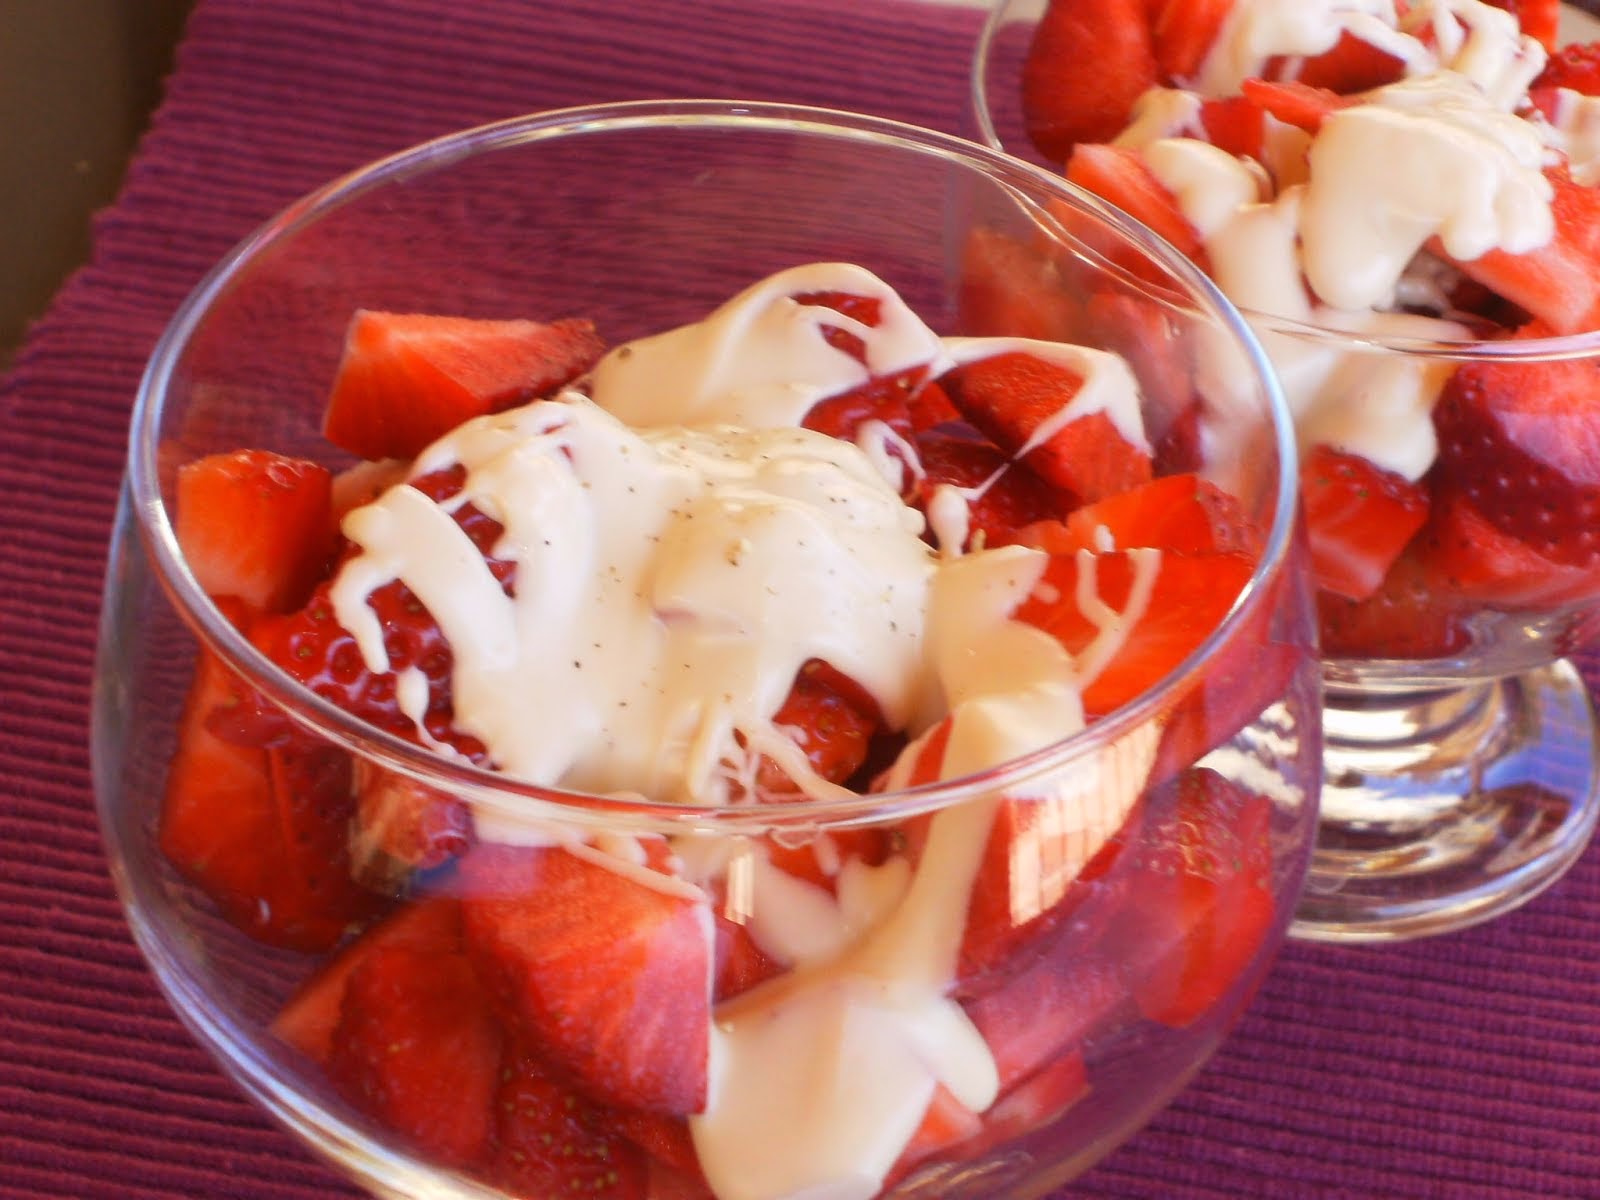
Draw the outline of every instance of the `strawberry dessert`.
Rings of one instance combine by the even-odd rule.
[[[318,738],[203,653],[185,706],[159,826],[163,852],[229,922],[262,941],[319,957],[272,1023],[284,1051],[407,1151],[521,1197],[872,1197],[1058,1126],[1099,1082],[1099,1044],[1218,1034],[1281,932],[1291,863],[1280,794],[1200,758],[1282,703],[1307,652],[1261,617],[1240,662],[1220,661],[1076,762],[935,805],[902,802],[901,792],[1004,769],[1144,697],[1195,653],[1237,604],[1262,557],[1264,533],[1243,501],[1151,440],[1150,362],[1055,340],[936,336],[886,283],[858,266],[818,262],[764,278],[698,322],[608,348],[588,320],[490,320],[361,311],[352,321],[326,410],[325,436],[360,463],[340,472],[258,449],[211,455],[178,468],[176,533],[197,582],[260,652],[312,696],[436,757],[446,775],[425,779]]]
[[[1141,219],[1189,255],[1252,320],[1280,376],[1301,440],[1303,491],[1326,655],[1336,658],[1445,659],[1487,650],[1545,614],[1565,615],[1540,636],[1562,642],[1600,592],[1600,342],[1600,256],[1600,44],[1557,46],[1558,0],[1164,0],[1051,0],[1032,35],[1019,84],[1027,137],[1071,179]]]

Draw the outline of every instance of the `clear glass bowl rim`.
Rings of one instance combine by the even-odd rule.
[[[1240,310],[1256,331],[1277,334],[1347,352],[1390,353],[1440,361],[1469,362],[1540,362],[1585,359],[1600,356],[1600,330],[1536,338],[1500,339],[1468,338],[1451,339],[1358,333],[1249,309]],[[969,104],[981,143],[1004,154],[1009,152],[996,128],[989,104],[990,72],[994,43],[1018,0],[993,0],[974,47],[969,76]],[[1160,238],[1151,230],[1150,238]]]
[[[1204,273],[1139,223],[1057,175],[975,142],[885,118],[801,105],[709,99],[675,99],[590,105],[523,115],[450,133],[365,165],[290,204],[226,254],[185,299],[161,334],[140,382],[131,419],[127,486],[138,532],[166,596],[207,649],[306,728],[384,768],[516,819],[540,812],[587,820],[616,819],[722,833],[867,824],[928,811],[994,791],[1021,788],[1092,756],[1158,713],[1205,672],[1211,657],[1249,626],[1290,557],[1298,493],[1297,462],[1290,419],[1281,390],[1253,330]],[[977,775],[912,788],[834,800],[803,799],[750,806],[698,806],[562,791],[443,757],[368,725],[305,689],[257,650],[207,597],[186,565],[161,493],[157,453],[164,401],[178,365],[213,303],[262,255],[318,218],[377,187],[447,168],[461,159],[548,139],[655,128],[800,133],[900,149],[972,169],[1020,192],[1057,197],[1105,222],[1159,260],[1241,347],[1269,403],[1278,465],[1272,525],[1255,571],[1222,623],[1154,688],[1076,734]]]

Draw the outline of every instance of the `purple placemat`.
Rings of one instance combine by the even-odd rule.
[[[4,553],[0,557],[0,770],[8,785],[0,802],[0,1197],[310,1199],[357,1194],[249,1105],[190,1040],[160,997],[129,940],[107,878],[92,812],[86,725],[103,552],[119,478],[128,410],[143,360],[171,312],[212,260],[288,199],[366,160],[456,127],[561,104],[699,93],[857,107],[959,133],[967,58],[980,18],[972,9],[885,0],[677,0],[673,3],[392,0],[201,0],[164,105],[117,203],[97,221],[95,260],[64,289],[0,385]],[[1561,883],[1522,911],[1478,931],[1386,950],[1291,946],[1238,1033],[1171,1110],[1072,1189],[1083,1197],[1600,1197],[1600,847]]]

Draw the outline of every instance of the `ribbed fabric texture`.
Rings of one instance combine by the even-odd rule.
[[[962,133],[968,56],[982,15],[970,9],[884,0],[574,0],[538,4],[522,0],[201,0],[162,108],[116,203],[96,220],[94,260],[65,287],[0,386],[0,479],[4,548],[0,564],[0,954],[0,1196],[22,1198],[317,1200],[357,1193],[257,1112],[193,1043],[159,996],[128,936],[109,882],[92,811],[87,720],[104,549],[120,476],[127,417],[143,361],[168,316],[209,265],[258,222],[302,192],[371,158],[463,125],[574,103],[693,94],[772,99],[858,108]],[[1382,950],[1290,946],[1236,1035],[1174,1106],[1072,1189],[1072,1196],[1182,1200],[1205,1197],[1600,1197],[1600,848],[1546,895],[1499,923],[1443,939]]]

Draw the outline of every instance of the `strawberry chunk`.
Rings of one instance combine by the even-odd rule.
[[[1294,60],[1277,59],[1269,63],[1266,72],[1268,78],[1282,80],[1291,70],[1293,81],[1305,86],[1324,89],[1344,95],[1366,91],[1395,82],[1403,77],[1405,67],[1403,61],[1347,31],[1342,34],[1333,48],[1320,54],[1302,59],[1294,66]]]
[[[461,800],[401,775],[364,764],[358,779],[356,809],[351,834],[352,862],[356,877],[377,890],[401,890],[414,871],[437,868],[465,851],[474,839],[471,812]]]
[[[1151,548],[1182,554],[1253,554],[1259,551],[1261,536],[1236,499],[1213,484],[1191,473],[1166,476],[1075,510],[1063,521],[1041,522],[1018,531],[1017,542],[1063,556],[1081,550]]]
[[[710,921],[705,899],[691,899],[688,888],[662,875],[659,888],[644,880],[641,868],[629,874],[564,849],[479,845],[460,860],[466,946],[504,1013],[548,1061],[569,1075],[586,1094],[603,1103],[674,1115],[700,1111],[705,1103],[709,1033]]]
[[[354,1105],[446,1166],[464,1166],[480,1162],[489,1151],[493,1129],[493,1106],[502,1050],[502,1035],[470,963],[462,954],[399,946],[382,946],[363,957],[347,980],[329,1066],[330,1076]]]
[[[351,881],[346,833],[352,808],[349,757],[341,750],[286,733],[282,721],[236,719],[239,712],[256,710],[257,699],[214,655],[202,650],[178,728],[176,749],[170,763],[158,834],[162,851],[175,868],[209,895],[227,919],[257,939],[308,952],[328,949],[376,907],[377,899]],[[218,605],[237,623],[248,623],[248,610],[225,598]]]
[[[1024,971],[1005,980],[1002,985],[964,1002],[964,1007],[990,1049],[998,1072],[1002,1096],[1059,1060],[1080,1051],[1093,1031],[1107,1022],[1130,997],[1117,965],[1094,954],[1086,955],[1047,955],[1034,960]]]
[[[294,613],[261,621],[256,640],[264,653],[309,690],[371,724],[413,741],[421,741],[414,720],[402,711],[395,693],[399,673],[415,665],[428,681],[428,701],[422,720],[431,737],[478,763],[487,757],[482,742],[453,728],[452,653],[437,623],[403,581],[394,581],[376,589],[368,600],[383,630],[390,669],[380,674],[369,671],[354,637],[336,621],[327,583],[318,587],[302,609]],[[509,593],[514,589],[515,564],[492,558],[491,552],[504,527],[468,503],[457,508],[451,515],[483,555],[491,571]],[[458,466],[411,480],[411,485],[439,503],[460,491],[466,472]]]
[[[1135,101],[1161,77],[1145,0],[1052,0],[1035,28],[1022,70],[1022,101],[1028,136],[1041,153],[1053,161],[1064,162],[1076,142],[1107,142],[1123,128]]]
[[[1263,109],[1243,96],[1208,98],[1202,102],[1198,116],[1199,124],[1207,142],[1238,157],[1262,158],[1266,129]]]
[[[1015,619],[1034,624],[1057,638],[1072,654],[1081,655],[1102,635],[1101,627],[1080,611],[1076,600],[1080,572],[1093,571],[1092,590],[1101,603],[1122,616],[1123,634],[1104,666],[1083,690],[1084,707],[1089,716],[1102,716],[1149,690],[1190,654],[1218,627],[1253,573],[1252,558],[1243,554],[1159,555],[1148,602],[1140,610],[1129,603],[1140,568],[1134,556],[1149,552],[1080,553],[1052,556],[1034,593],[1016,610]]]
[[[1108,936],[1123,946],[1139,948],[1130,974],[1133,997],[1146,1018],[1171,1026],[1188,1025],[1207,1011],[1233,987],[1259,953],[1276,918],[1272,891],[1271,802],[1207,768],[1192,768],[1147,796],[1153,826],[1140,843],[1143,853],[1134,865],[1138,878]]]
[[[1204,269],[1209,258],[1200,233],[1183,213],[1176,196],[1164,186],[1135,150],[1127,147],[1086,143],[1075,146],[1066,167],[1066,179],[1092,192],[1151,228]]]
[[[257,611],[283,611],[301,604],[326,567],[333,550],[335,531],[331,514],[331,476],[325,467],[261,450],[245,450],[205,457],[178,467],[175,488],[175,532],[186,561],[200,586],[212,597],[235,596]]]
[[[1167,79],[1183,81],[1195,76],[1215,42],[1233,6],[1233,0],[1165,0],[1157,5],[1153,27],[1153,48],[1160,67]]]
[[[990,442],[942,426],[917,436],[914,443],[923,470],[911,503],[928,513],[941,488],[954,487],[966,492],[969,530],[963,548],[1006,543],[1021,528],[1070,508],[1074,499],[1038,476],[1027,463],[1017,463]]]
[[[400,908],[369,929],[325,963],[299,987],[270,1024],[274,1035],[326,1069],[330,1061],[347,985],[353,972],[370,956],[385,948],[409,948],[439,954],[461,951],[460,909],[454,898],[428,897]]]
[[[1322,650],[1330,657],[1427,659],[1455,654],[1468,645],[1467,614],[1458,589],[1445,585],[1445,575],[1425,567],[1420,547],[1433,536],[1426,531],[1391,567],[1376,592],[1358,601],[1327,591],[1317,595]],[[1442,518],[1436,503],[1430,526]]]
[[[1600,42],[1569,44],[1554,51],[1530,89],[1531,96],[1558,88],[1565,88],[1589,96],[1600,96]]]
[[[881,721],[876,705],[866,693],[824,661],[812,659],[802,666],[786,699],[771,721],[790,735],[818,776],[833,783],[845,783],[862,765]],[[789,799],[801,793],[797,785],[773,760],[763,757],[757,769],[755,788],[758,799]]]
[[[960,331],[972,336],[1012,336],[1044,341],[1071,341],[1080,321],[1078,300],[1047,252],[999,231],[980,226],[969,233],[963,250],[958,296]]]
[[[488,1176],[513,1194],[533,1200],[556,1196],[577,1195],[605,1200],[642,1200],[647,1191],[648,1174],[644,1154],[615,1128],[611,1115],[571,1089],[533,1052],[514,1046],[507,1054],[494,1100],[494,1139]]]
[[[1470,500],[1474,508],[1503,532],[1529,545],[1540,557],[1583,569],[1600,562],[1600,362],[1580,360],[1523,363],[1490,361],[1466,363],[1452,375],[1432,413],[1439,442],[1438,475]]]
[[[525,320],[492,320],[360,310],[352,317],[324,419],[323,433],[331,443],[366,459],[410,458],[466,420],[519,405],[549,394],[592,368],[604,348],[590,321],[569,319],[546,324]]]
[[[1518,255],[1496,248],[1472,260],[1449,259],[1461,272],[1543,321],[1555,334],[1571,334],[1600,327],[1600,275],[1593,268],[1600,255],[1600,189],[1574,183],[1564,165],[1544,169],[1553,189],[1551,209],[1556,231],[1549,243]],[[1435,238],[1428,248],[1448,259]]]
[[[1528,543],[1505,532],[1483,514],[1469,496],[1446,485],[1435,491],[1432,518],[1419,539],[1420,557],[1436,591],[1478,600],[1506,610],[1549,609],[1591,600],[1600,593],[1600,563],[1581,567],[1555,562]]]
[[[1509,12],[1516,18],[1522,33],[1539,41],[1547,51],[1554,53],[1559,45],[1559,29],[1561,18],[1561,0],[1484,0],[1491,5]]]
[[[1279,121],[1315,134],[1328,116],[1342,108],[1358,103],[1355,99],[1342,96],[1327,88],[1294,81],[1275,82],[1256,79],[1245,79],[1241,85],[1241,94]]]
[[[1377,591],[1393,562],[1427,518],[1428,496],[1425,487],[1377,466],[1364,457],[1320,445],[1311,448],[1302,465],[1301,493],[1311,555],[1312,573],[1318,587],[1357,601]]]
[[[1060,418],[1084,385],[1084,379],[1068,367],[1022,352],[1009,352],[960,366],[946,373],[939,382],[961,413],[1011,456],[1019,456],[1038,476],[1085,504],[1147,482],[1153,473],[1149,453],[1127,441],[1104,410],[1086,412],[1060,424]]]

